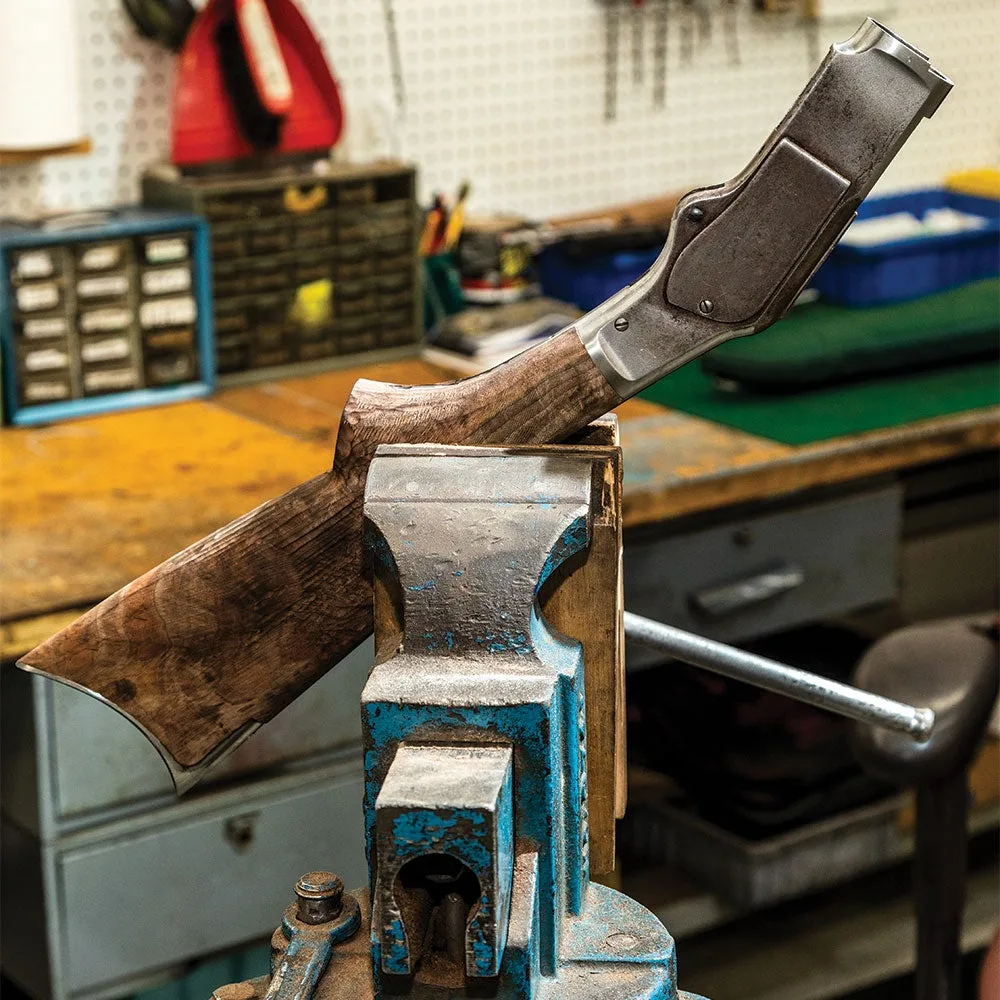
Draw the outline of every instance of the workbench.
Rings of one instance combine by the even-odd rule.
[[[24,739],[5,713],[5,749],[29,747],[38,760],[37,796],[57,799],[36,818],[24,803],[29,790],[10,781],[15,756],[5,753],[5,849],[19,852],[13,863],[27,869],[38,862],[61,894],[51,907],[86,906],[88,927],[107,926],[109,941],[128,930],[127,962],[112,976],[94,941],[48,945],[62,950],[51,994],[59,1000],[98,1000],[140,990],[202,952],[235,945],[265,931],[289,877],[304,869],[315,835],[358,858],[341,871],[348,883],[365,879],[361,853],[358,694],[370,661],[370,648],[327,677],[240,750],[227,780],[174,802],[165,771],[151,747],[123,720],[76,692],[37,680],[31,694],[12,661],[120,587],[197,539],[329,467],[342,406],[357,377],[407,384],[433,383],[455,377],[435,364],[418,358],[229,389],[211,399],[0,433],[0,633],[5,691],[33,699],[34,730]],[[636,399],[618,408],[625,461],[626,578],[629,574],[629,536],[641,553],[648,537],[670,546],[694,531],[724,533],[727,545],[737,522],[767,527],[769,512],[836,509],[842,496],[862,497],[852,523],[865,528],[868,497],[882,498],[901,475],[993,451],[1000,445],[1000,406],[799,446],[786,445]],[[171,877],[207,898],[186,918],[152,933],[141,900],[164,863],[179,869]],[[103,911],[102,880],[125,871],[139,879],[133,909]],[[259,895],[235,917],[218,893],[201,890],[225,877]],[[91,790],[90,734],[102,728],[100,781]],[[43,745],[57,732],[67,734],[51,752]],[[883,578],[895,576],[895,565],[881,568]],[[155,969],[154,954],[168,963]]]
[[[449,372],[415,359],[231,389],[206,400],[0,433],[0,515],[2,656],[9,659],[29,650],[98,601],[184,547],[259,504],[330,467],[341,408],[355,380],[361,377],[403,384],[424,384],[453,378]],[[795,447],[727,428],[638,399],[619,407],[625,463],[625,529],[739,504],[857,480],[993,448],[1000,444],[1000,407],[990,407],[907,426]]]

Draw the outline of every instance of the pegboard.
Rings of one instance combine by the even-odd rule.
[[[391,154],[419,164],[423,198],[435,190],[454,192],[464,177],[473,181],[472,211],[517,211],[534,217],[573,212],[726,180],[745,165],[813,72],[812,52],[851,35],[858,18],[823,21],[811,46],[802,21],[790,14],[758,14],[749,0],[734,2],[741,63],[734,65],[724,26],[726,0],[698,0],[713,5],[711,38],[696,38],[690,61],[683,56],[681,0],[671,0],[666,107],[653,107],[653,15],[648,4],[644,35],[644,85],[633,84],[631,22],[623,16],[620,41],[617,120],[604,120],[605,9],[595,0],[392,0],[401,47],[406,101],[403,115],[396,114],[382,0],[298,0],[318,32],[344,95],[348,125],[336,156],[355,159]],[[120,10],[120,0],[78,0],[77,9],[83,108],[94,151],[86,156],[50,157],[29,165],[0,167],[0,214],[86,208],[137,200],[141,169],[166,156],[174,57],[138,37]],[[896,0],[885,21],[909,41],[931,54],[933,63],[957,82],[935,119],[922,123],[880,184],[881,191],[933,184],[949,171],[1000,162],[1000,122],[995,109],[1000,86],[1000,5],[990,0]],[[874,0],[874,7],[884,11],[888,0]]]

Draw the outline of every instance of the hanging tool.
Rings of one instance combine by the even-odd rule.
[[[524,443],[562,439],[718,343],[765,329],[782,316],[853,219],[860,203],[921,119],[934,113],[952,86],[919,52],[869,18],[849,40],[833,47],[816,74],[750,164],[731,182],[689,193],[677,204],[665,250],[646,274],[563,331],[489,372],[458,383],[407,388],[361,380],[345,405],[332,468],[151,570],[25,656],[23,665],[99,695],[153,735],[179,786],[188,787],[217,759],[266,722],[371,633],[371,589],[360,544],[362,492],[367,468],[378,444],[393,441]]]
[[[638,87],[642,85],[644,76],[644,24],[646,0],[631,0],[631,11],[630,16],[632,36],[632,58],[633,84]]]
[[[394,93],[398,111],[402,114],[405,106],[404,80],[399,40],[393,4],[393,0],[382,0],[385,25]]]
[[[656,6],[656,18],[654,26],[654,61],[653,106],[661,109],[666,106],[668,62],[669,0],[661,0]]]
[[[605,38],[606,50],[605,73],[605,121],[614,121],[617,115],[618,54],[619,53],[620,15],[620,0],[605,0]]]

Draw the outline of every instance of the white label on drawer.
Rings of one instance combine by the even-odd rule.
[[[89,271],[94,270],[106,270],[117,265],[121,259],[121,247],[117,245],[101,245],[89,247],[79,257],[79,266],[81,270]]]
[[[151,240],[146,243],[145,252],[146,260],[151,263],[166,263],[186,259],[188,255],[187,240],[179,237],[166,238]]]
[[[40,250],[31,252],[22,253],[17,259],[16,272],[19,278],[25,279],[50,277],[54,272],[54,262],[51,254],[47,251]]]
[[[70,358],[66,351],[50,348],[27,353],[24,359],[24,369],[30,372],[45,371],[67,367]]]
[[[23,398],[28,402],[44,402],[64,399],[69,397],[70,388],[67,382],[40,382],[36,381],[27,383],[23,390]]]
[[[26,285],[17,289],[16,297],[18,308],[25,312],[53,308],[59,304],[59,288],[53,283],[44,284]]]
[[[129,356],[129,342],[124,338],[107,339],[81,344],[81,359],[85,362],[98,362],[121,359]]]
[[[59,336],[68,333],[68,323],[66,318],[62,316],[48,317],[25,320],[22,329],[23,336],[28,339],[41,339],[54,336]]]
[[[87,311],[80,316],[80,327],[83,332],[109,332],[123,329],[129,324],[131,317],[131,312],[124,308],[117,307]]]
[[[151,295],[187,291],[191,286],[191,273],[187,267],[176,267],[144,272],[142,276],[142,292]]]
[[[140,309],[140,324],[145,328],[170,325],[180,325],[194,321],[196,314],[195,301],[191,296],[142,302]]]
[[[92,298],[125,295],[128,291],[128,277],[124,273],[104,276],[87,278],[79,280],[77,284],[77,293],[82,298]]]
[[[122,369],[118,370],[85,372],[83,376],[83,383],[85,391],[99,391],[113,389],[131,388],[135,384],[136,374],[130,369]]]

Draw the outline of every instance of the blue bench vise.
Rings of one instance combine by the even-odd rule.
[[[370,885],[348,895],[335,877],[323,871],[304,876],[272,942],[272,976],[216,992],[217,1000],[374,1000],[394,996],[433,1000],[496,996],[500,1000],[698,1000],[677,990],[674,940],[655,916],[630,897],[590,880],[584,651],[580,643],[555,631],[540,613],[540,596],[586,555],[596,508],[604,501],[595,447],[473,448],[396,444],[380,448],[370,468],[365,497],[365,529],[376,585],[376,663],[362,695],[366,784],[364,807]],[[616,587],[620,567],[614,559],[608,587]]]

